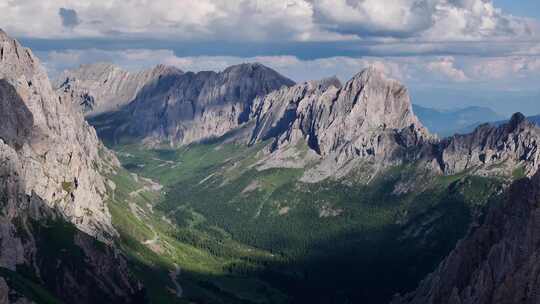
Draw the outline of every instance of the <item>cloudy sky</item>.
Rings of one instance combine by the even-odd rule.
[[[530,114],[540,114],[540,1],[536,0],[91,0],[0,0],[0,27],[34,49],[53,76],[64,69],[99,61],[111,61],[133,71],[159,63],[172,64],[184,70],[220,70],[229,65],[244,62],[259,61],[298,81],[336,75],[344,81],[368,65],[376,65],[409,86],[415,103],[442,108],[448,108],[472,105],[488,106],[505,115],[518,110]]]

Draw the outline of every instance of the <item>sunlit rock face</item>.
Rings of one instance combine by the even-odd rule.
[[[333,78],[303,83],[290,88],[285,88],[258,99],[254,103],[251,116],[255,124],[250,142],[254,142],[273,139],[272,151],[276,156],[301,142],[305,142],[323,160],[317,168],[318,173],[307,179],[316,181],[339,171],[343,174],[344,165],[358,159],[369,161],[376,165],[389,166],[421,157],[424,145],[433,139],[413,113],[407,89],[397,81],[386,77],[382,72],[374,68],[369,68],[355,76],[342,86],[338,80]],[[408,150],[418,148],[417,152],[410,157]]]
[[[30,50],[23,47],[0,30],[0,267],[14,272],[23,266],[53,293],[67,302],[89,303],[103,301],[114,303],[132,303],[140,289],[138,285],[129,274],[126,261],[109,246],[116,235],[106,203],[107,195],[103,176],[101,172],[116,165],[116,158],[101,145],[93,128],[85,122],[82,115],[70,99],[55,93],[43,68]],[[0,301],[4,301],[2,291],[9,290],[4,279],[0,278]],[[17,303],[26,303],[22,294]],[[62,249],[54,247],[61,242]],[[10,290],[10,295],[15,299],[15,294]],[[98,238],[105,244],[98,244]]]
[[[2,33],[0,37],[0,103],[2,122],[0,133],[4,148],[18,157],[8,159],[20,168],[19,173],[24,193],[28,195],[34,193],[46,202],[52,208],[60,210],[65,217],[77,225],[79,229],[92,235],[103,237],[114,234],[111,224],[109,213],[104,202],[105,190],[103,179],[97,170],[102,164],[99,154],[101,145],[93,128],[88,125],[69,99],[59,96],[53,91],[47,75],[37,59],[30,50],[23,47],[15,40]]]
[[[102,113],[115,111],[134,100],[137,95],[143,88],[164,77],[171,75],[181,75],[183,72],[176,68],[163,65],[158,65],[153,68],[136,72],[130,72],[122,69],[115,65],[107,63],[81,65],[78,69],[64,71],[55,81],[56,92],[60,95],[66,95],[71,98],[76,105],[80,106],[86,116],[93,116]]]

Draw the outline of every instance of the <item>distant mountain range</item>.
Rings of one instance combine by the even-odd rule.
[[[536,90],[522,91],[516,91],[500,90],[496,88],[492,88],[488,89],[479,87],[472,89],[462,89],[462,90],[438,88],[411,88],[411,93],[412,99],[415,103],[438,109],[456,109],[465,108],[471,105],[490,108],[497,113],[502,114],[506,119],[516,112],[521,112],[528,116],[540,113],[540,91]]]
[[[497,121],[505,119],[505,117],[486,107],[480,107],[474,106],[453,110],[441,110],[425,107],[418,105],[413,105],[414,112],[420,120],[429,131],[438,135],[441,137],[449,136],[469,128],[473,125],[476,126],[484,122]],[[473,127],[469,132],[473,130]]]

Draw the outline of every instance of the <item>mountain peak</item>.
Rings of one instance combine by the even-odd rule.
[[[0,28],[0,41],[2,41],[10,39],[10,38],[4,30]]]
[[[176,67],[169,65],[162,64],[158,64],[152,69],[155,73],[168,74],[180,74],[184,72],[180,69]]]
[[[527,119],[523,113],[518,112],[514,114],[513,114],[509,122],[509,125],[513,128],[515,128],[522,124],[522,123],[527,121]]]
[[[394,161],[398,162],[407,157],[405,151],[412,148],[421,147],[424,142],[431,140],[431,136],[414,115],[407,90],[399,82],[386,78],[382,72],[375,68],[368,68],[358,74],[341,87],[335,77],[318,82],[313,81],[280,90],[256,101],[253,116],[256,123],[252,139],[263,140],[274,138],[274,143],[271,150],[278,158],[300,141],[304,141],[314,152],[329,162],[336,162],[329,167],[326,162],[307,175],[305,181],[315,181],[326,178],[328,175],[346,172],[345,164],[356,158],[364,158],[383,164]]]
[[[371,65],[364,69],[352,77],[351,81],[359,81],[366,82],[372,79],[380,80],[387,79],[387,78],[384,71],[378,67],[374,65]]]
[[[336,88],[340,88],[342,87],[342,83],[341,82],[337,77],[338,76],[333,76],[325,78],[324,78],[316,82],[323,87],[327,88],[331,86],[333,86]]]
[[[483,171],[485,175],[491,170],[498,171],[502,176],[516,168],[523,168],[527,176],[531,176],[536,173],[539,167],[538,161],[538,144],[540,137],[540,129],[526,119],[522,113],[517,113],[512,116],[511,120],[504,124],[499,125],[485,124],[480,125],[471,134],[455,135],[445,140],[443,144],[446,150],[445,155],[441,158],[444,162],[443,171],[448,174],[452,174],[467,170],[472,170]],[[506,165],[501,165],[503,159]],[[463,162],[464,157],[468,160]]]
[[[243,64],[234,65],[227,68],[219,74],[226,78],[231,79],[243,79],[250,78],[267,83],[280,84],[278,88],[283,84],[287,86],[291,86],[295,84],[294,81],[282,75],[278,72],[271,68],[259,63],[241,63]]]
[[[369,65],[367,68],[366,67],[362,73],[375,74],[380,75],[384,75],[384,71],[379,67],[375,65],[371,64],[373,65]]]
[[[231,66],[227,68],[222,72],[225,73],[248,73],[257,71],[265,73],[268,73],[279,74],[278,72],[260,63],[254,62],[250,63],[244,63]]]
[[[365,90],[368,87],[373,89],[378,90],[385,88],[391,88],[391,90],[401,94],[407,95],[407,100],[409,104],[408,92],[407,88],[398,81],[394,79],[387,76],[383,70],[378,67],[371,65],[355,75],[345,84],[346,88],[351,91],[357,91],[357,92]]]
[[[34,56],[30,50],[24,47],[16,40],[3,31],[0,31],[0,78],[17,78],[23,74],[27,79],[31,78],[33,74],[38,73],[45,78],[47,78],[45,71],[41,66],[38,59]]]
[[[356,117],[356,121],[360,124],[362,129],[376,129],[381,127],[385,129],[396,129],[400,130],[409,127],[413,125],[427,135],[427,132],[414,114],[409,94],[407,88],[397,80],[386,77],[382,70],[374,66],[370,66],[357,74],[343,86],[338,101],[344,112],[352,111]]]

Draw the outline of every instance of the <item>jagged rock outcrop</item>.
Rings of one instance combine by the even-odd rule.
[[[110,247],[97,244],[96,238],[109,242],[115,233],[105,199],[107,195],[103,178],[99,171],[112,164],[115,159],[100,143],[94,130],[88,125],[70,100],[56,95],[43,68],[32,52],[0,30],[0,152],[0,268],[16,271],[20,267],[25,267],[44,284],[68,302],[91,303],[97,301],[122,302],[132,302],[140,289],[128,273],[124,260]],[[77,239],[82,243],[95,242],[93,246],[103,248],[98,250],[90,246],[76,246]],[[111,267],[106,271],[99,272],[104,260],[108,260]],[[59,225],[61,229],[51,235],[50,231]],[[111,158],[110,163],[103,160],[105,156]],[[65,246],[73,246],[73,251]]]
[[[534,123],[530,122],[520,113],[516,113],[508,123],[497,126],[486,124],[482,125],[469,134],[453,136],[442,141],[439,148],[441,152],[440,159],[443,172],[450,175],[469,170],[482,174],[503,174],[522,168],[525,175],[532,176],[538,169],[540,165],[540,130]]]
[[[370,161],[384,166],[388,166],[420,158],[425,144],[430,142],[432,138],[413,113],[407,89],[397,81],[388,78],[380,71],[374,68],[369,68],[355,76],[343,86],[335,79],[327,79],[320,82],[309,82],[297,85],[291,88],[285,88],[258,99],[254,103],[252,115],[255,125],[251,139],[251,143],[263,140],[273,139],[272,151],[278,154],[301,141],[305,141],[312,150],[319,154],[323,161],[317,169],[322,178],[339,170],[342,175],[347,171],[342,167],[356,159]],[[411,148],[416,153],[408,153]]]
[[[55,85],[57,92],[61,95],[67,95],[77,104],[81,107],[86,116],[91,116],[106,112],[116,111],[133,100],[142,88],[163,77],[170,75],[181,75],[183,72],[176,68],[163,65],[158,65],[151,69],[135,72],[126,71],[115,65],[106,63],[91,64],[83,65],[77,69],[64,71],[58,78]]]
[[[186,73],[179,75],[171,75],[163,77],[156,83],[141,90],[135,100],[118,112],[91,120],[103,137],[117,141],[124,139],[135,138],[144,139],[148,142],[168,142],[173,145],[182,145],[201,140],[221,136],[247,122],[249,117],[250,108],[255,97],[265,95],[284,86],[291,86],[293,82],[267,67],[259,64],[242,64],[230,67],[219,73],[213,72]]]
[[[530,179],[517,180],[508,190],[501,202],[494,202],[486,216],[473,226],[468,234],[441,264],[437,270],[426,278],[413,293],[395,299],[392,304],[489,304],[516,303],[531,304],[540,302],[540,228],[540,172]]]

